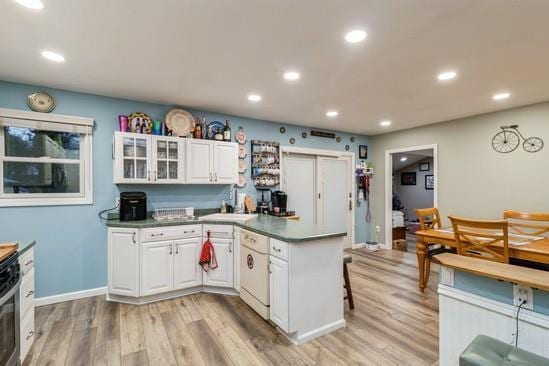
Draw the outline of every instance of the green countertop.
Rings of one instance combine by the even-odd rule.
[[[107,221],[107,226],[112,227],[135,228],[144,228],[168,226],[188,225],[197,224],[222,224],[233,225],[270,237],[287,242],[302,242],[337,237],[341,237],[347,235],[346,231],[323,225],[308,224],[300,221],[285,219],[267,215],[258,215],[258,217],[242,222],[211,220],[201,220],[200,218],[192,220],[180,220],[158,221],[151,218],[139,221],[121,221],[117,219]]]
[[[35,240],[17,240],[15,241],[5,242],[6,244],[9,243],[17,243],[18,245],[18,251],[20,255],[21,255],[31,248],[35,246],[36,243]],[[0,246],[2,245],[1,243]]]

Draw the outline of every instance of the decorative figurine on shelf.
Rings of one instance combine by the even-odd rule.
[[[193,138],[198,139],[202,139],[202,125],[200,121],[200,118],[197,117],[196,120],[195,128],[193,132]]]

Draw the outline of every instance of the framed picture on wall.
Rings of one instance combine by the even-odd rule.
[[[401,185],[416,185],[416,172],[402,172],[401,175]]]
[[[425,189],[428,190],[433,190],[434,188],[434,175],[425,175]]]
[[[423,162],[425,163],[420,163],[419,166],[419,171],[429,171],[430,169],[430,164],[427,162]]]
[[[359,159],[367,159],[368,150],[368,146],[366,145],[359,145]]]

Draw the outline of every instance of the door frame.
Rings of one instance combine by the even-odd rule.
[[[352,229],[351,238],[351,248],[360,247],[356,245],[355,240],[356,227],[355,226],[355,207],[356,183],[354,174],[355,168],[355,152],[347,152],[323,149],[286,146],[280,146],[280,184],[285,190],[285,181],[283,161],[282,155],[285,153],[290,154],[298,154],[320,156],[327,157],[340,158],[340,157],[348,159],[348,164],[350,164],[349,185],[351,196],[352,207],[351,214],[351,225]]]
[[[392,170],[392,162],[393,154],[405,152],[410,152],[420,150],[426,150],[430,149],[433,150],[433,171],[434,179],[433,202],[434,207],[438,207],[438,144],[430,144],[426,145],[422,145],[385,150],[385,206],[384,204],[385,211],[385,229],[384,244],[380,244],[380,246],[387,250],[392,250],[392,196],[393,190],[392,185],[393,181]]]

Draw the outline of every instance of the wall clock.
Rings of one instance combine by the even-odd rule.
[[[45,92],[36,92],[28,95],[27,100],[27,105],[33,110],[37,112],[48,113],[52,111],[55,107],[55,101],[53,97],[49,94]]]

